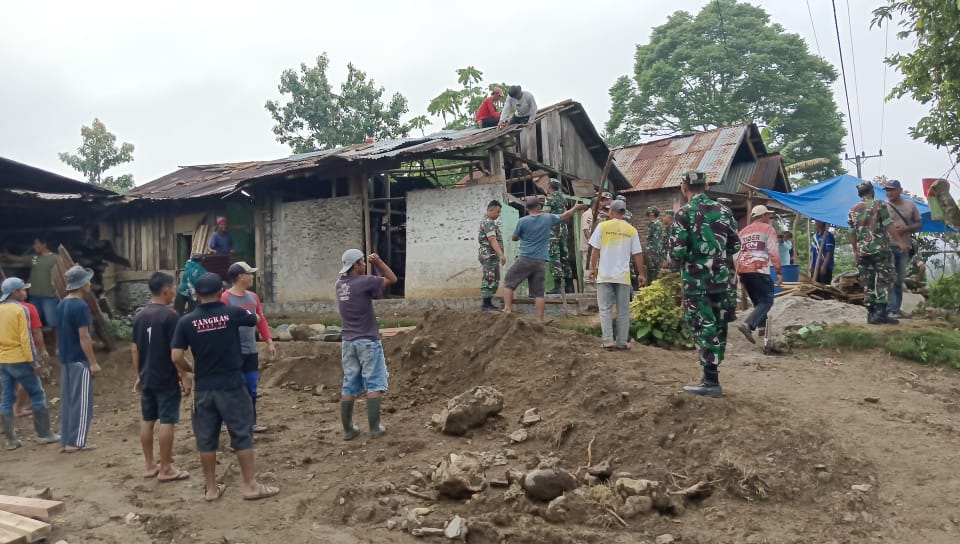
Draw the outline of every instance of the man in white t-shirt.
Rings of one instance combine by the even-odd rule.
[[[631,293],[630,262],[632,257],[638,273],[638,282],[641,287],[646,284],[646,278],[641,245],[637,230],[629,223],[624,220],[626,206],[623,201],[615,200],[610,203],[609,219],[596,227],[589,241],[592,254],[599,250],[599,258],[590,259],[591,267],[590,278],[597,282],[597,294],[602,334],[602,347],[608,350],[617,349],[628,350],[630,317],[629,305]],[[613,308],[615,304],[617,309],[616,326],[615,331],[613,325]]]

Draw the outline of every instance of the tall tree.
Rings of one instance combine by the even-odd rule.
[[[427,108],[428,114],[440,118],[444,124],[444,129],[457,130],[474,127],[475,125],[474,115],[483,101],[495,87],[502,87],[506,93],[507,84],[501,83],[491,83],[483,86],[483,73],[472,65],[456,70],[460,88],[454,89],[447,89],[431,100]]]
[[[898,38],[912,40],[917,47],[911,52],[906,54],[897,53],[887,58],[886,62],[897,69],[905,78],[893,88],[889,98],[899,98],[907,94],[930,109],[929,114],[921,118],[910,130],[913,137],[934,145],[946,147],[951,153],[960,154],[960,0],[887,0],[887,4],[874,10],[873,25],[892,24],[894,17],[899,18]]]
[[[125,174],[117,177],[109,176],[103,176],[105,172],[115,166],[133,161],[134,144],[125,142],[117,147],[116,136],[108,131],[104,123],[95,118],[91,126],[81,126],[82,143],[75,154],[64,152],[58,154],[60,160],[64,163],[83,174],[89,183],[121,193],[125,192],[134,186],[133,174]]]
[[[408,110],[408,100],[400,93],[394,93],[387,103],[382,99],[386,89],[380,87],[361,70],[349,62],[347,76],[338,93],[334,92],[327,76],[329,58],[325,53],[316,58],[316,65],[310,67],[301,62],[299,73],[292,68],[283,71],[278,89],[282,95],[289,96],[286,102],[267,100],[265,107],[276,123],[273,128],[277,141],[289,145],[295,153],[301,153],[360,143],[368,136],[378,140],[405,137],[411,128],[400,119]]]
[[[830,160],[809,175],[823,178],[841,171],[840,155],[845,131],[829,86],[838,77],[835,69],[821,58],[811,54],[806,44],[797,34],[788,34],[780,24],[772,23],[764,9],[732,0],[716,0],[707,4],[696,16],[678,10],[662,25],[654,28],[648,45],[637,45],[633,76],[621,76],[610,89],[612,104],[606,130],[608,144],[627,145],[650,136],[664,137],[750,121],[763,125],[777,123],[772,150],[782,149],[788,163],[823,157]]]

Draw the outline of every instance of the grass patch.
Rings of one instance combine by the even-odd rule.
[[[598,337],[602,336],[601,328],[598,316],[588,316],[566,317],[556,318],[550,321],[550,325],[557,328],[571,330],[581,334]]]
[[[892,355],[909,360],[933,366],[945,366],[960,370],[960,331],[945,323],[916,326],[873,328],[858,325],[842,324],[829,325],[820,332],[801,338],[795,338],[795,344],[801,346],[839,350],[861,351],[875,349],[884,349]]]

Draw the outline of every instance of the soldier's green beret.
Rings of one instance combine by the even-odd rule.
[[[702,171],[698,170],[690,170],[683,173],[681,177],[684,182],[690,185],[707,185],[707,180],[706,173]]]

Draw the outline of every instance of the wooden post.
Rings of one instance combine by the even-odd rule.
[[[386,214],[387,221],[386,230],[386,263],[390,266],[392,259],[392,229],[393,231],[391,188],[392,182],[389,174],[385,174],[385,184]]]
[[[371,253],[371,232],[370,211],[369,178],[367,172],[364,170],[361,177],[362,185],[362,201],[364,228],[365,254]],[[366,268],[366,273],[371,274],[371,265],[367,261]]]

